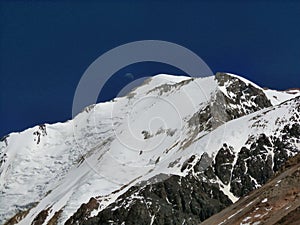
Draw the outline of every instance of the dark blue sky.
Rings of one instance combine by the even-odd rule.
[[[136,1],[110,1],[0,1],[0,136],[13,131],[19,131],[37,124],[48,122],[64,121],[71,118],[72,100],[78,82],[87,67],[98,57],[105,52],[117,46],[128,42],[147,39],[155,39],[173,42],[184,46],[195,52],[209,65],[213,72],[226,71],[240,74],[262,86],[280,89],[300,86],[300,1],[248,1],[244,4],[237,1]],[[174,68],[156,63],[143,63],[126,67],[118,72],[108,83],[99,100],[111,99],[129,80],[123,76],[127,73],[132,73],[136,77],[153,75],[157,73],[181,73]]]

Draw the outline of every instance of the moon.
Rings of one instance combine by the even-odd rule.
[[[134,75],[131,73],[127,73],[126,72],[125,77],[132,80],[134,79]]]

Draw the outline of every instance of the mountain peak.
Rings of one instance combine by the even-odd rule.
[[[62,123],[41,125],[26,130],[20,133],[13,133],[0,140],[0,196],[4,203],[0,205],[0,224],[17,215],[19,224],[40,224],[55,220],[57,224],[68,224],[85,223],[88,219],[90,224],[106,224],[112,221],[117,224],[131,224],[138,218],[148,224],[153,220],[158,224],[162,221],[167,221],[171,224],[181,224],[191,218],[190,224],[196,223],[219,211],[265,183],[287,159],[299,152],[299,99],[295,95],[268,90],[264,90],[251,82],[233,74],[217,73],[215,77],[194,78],[161,74],[150,79],[127,95],[109,102],[97,104],[90,106],[72,120]],[[129,222],[125,222],[129,214],[135,215]]]
[[[224,72],[217,72],[215,76],[218,81],[218,82],[220,86],[224,86],[226,82],[233,82],[237,80],[237,79],[244,83],[248,86],[250,85],[256,88],[261,89],[263,89],[254,83],[248,80],[241,76],[230,73]]]

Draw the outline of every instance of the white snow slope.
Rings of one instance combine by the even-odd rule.
[[[33,220],[41,211],[50,208],[45,225],[58,210],[63,209],[59,222],[62,225],[80,206],[94,196],[103,196],[99,210],[103,209],[133,185],[161,173],[185,175],[179,170],[184,161],[194,154],[201,155],[204,151],[211,155],[222,146],[225,140],[237,150],[244,143],[252,132],[258,132],[260,128],[265,132],[272,132],[277,128],[274,124],[279,115],[281,118],[289,116],[289,106],[280,106],[274,110],[268,111],[264,118],[268,120],[265,127],[259,126],[253,126],[251,118],[268,109],[263,109],[259,111],[228,122],[211,131],[203,131],[192,136],[193,128],[188,124],[188,120],[197,112],[211,104],[217,93],[222,92],[227,96],[226,88],[220,87],[214,77],[197,78],[183,77],[167,75],[157,75],[149,80],[126,96],[88,107],[73,119],[64,123],[48,124],[36,126],[19,133],[12,133],[0,143],[1,162],[0,166],[0,225],[18,212],[31,208],[27,216],[18,223],[26,225],[31,224]],[[299,93],[293,94],[268,90],[263,90],[273,105],[278,105],[287,100],[296,97]],[[224,186],[222,190],[233,202],[238,199],[229,192],[230,187]],[[236,75],[230,75],[248,84],[254,84]],[[169,167],[170,162],[176,161],[176,166]]]

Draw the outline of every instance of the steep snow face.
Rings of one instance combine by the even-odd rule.
[[[198,109],[200,104],[206,104],[217,87],[213,77],[206,78],[195,81],[191,78],[166,75],[158,75],[148,81],[142,86],[122,98],[88,107],[73,120],[64,123],[40,125],[20,133],[12,133],[1,142],[1,198],[3,203],[0,207],[1,222],[19,211],[29,208],[37,202],[39,203],[24,220],[24,224],[29,223],[39,211],[49,207],[53,207],[53,213],[65,206],[65,218],[80,206],[82,202],[86,202],[92,196],[109,194],[141,176],[145,175],[148,171],[155,167],[155,163],[158,157],[162,161],[164,156],[162,153],[179,139],[182,133],[183,119]],[[87,188],[91,191],[86,193]]]
[[[299,90],[291,91],[279,91],[268,89],[263,91],[270,100],[272,104],[273,105],[277,105],[281,103],[290,99],[291,99],[291,96],[298,97],[296,96],[300,96],[300,92]]]
[[[127,96],[108,102],[90,106],[72,120],[63,123],[39,125],[19,133],[13,133],[6,137],[1,139],[0,146],[1,161],[0,168],[0,196],[2,204],[0,206],[0,224],[18,212],[31,209],[19,224],[30,224],[43,210],[48,212],[45,223],[49,221],[59,210],[63,209],[58,223],[64,223],[84,202],[88,202],[91,197],[102,196],[99,211],[107,206],[133,185],[162,173],[169,174],[186,175],[189,170],[180,170],[186,160],[196,153],[199,157],[205,152],[212,156],[224,142],[224,138],[231,141],[236,150],[242,145],[249,134],[249,119],[244,119],[234,125],[225,122],[270,106],[270,94],[238,76],[222,74],[216,77],[195,78],[164,75],[158,75],[148,80],[141,86],[131,92]],[[271,100],[272,104],[279,104],[283,101],[296,96],[287,93],[284,97],[277,97],[278,102]],[[224,192],[234,200],[229,186],[223,188]],[[246,92],[252,86],[252,92]],[[260,97],[256,100],[257,92]],[[236,80],[240,86],[236,86]],[[224,133],[228,129],[232,131]]]

